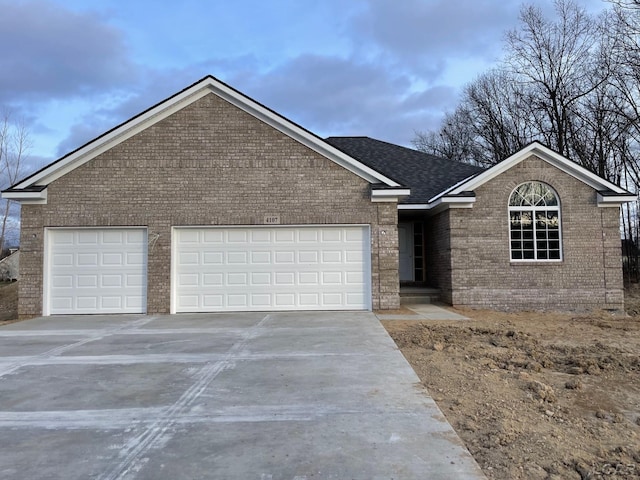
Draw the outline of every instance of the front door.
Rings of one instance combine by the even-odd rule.
[[[414,227],[413,223],[400,223],[398,227],[399,253],[399,277],[400,281],[405,281],[410,282],[415,280],[414,273]]]

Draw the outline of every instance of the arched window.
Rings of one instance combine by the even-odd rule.
[[[509,200],[510,246],[511,261],[533,261],[537,260],[550,261],[558,261],[562,259],[561,244],[560,204],[557,194],[549,185],[536,181],[520,184],[512,193]]]

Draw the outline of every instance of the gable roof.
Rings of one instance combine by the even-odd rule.
[[[316,135],[210,75],[144,111],[20,181],[3,192],[3,197],[32,203],[46,203],[46,186],[50,183],[136,134],[209,94],[214,94],[311,149],[369,182],[388,188],[400,188],[400,184],[369,166],[364,164],[329,144]]]
[[[411,195],[400,203],[406,204],[427,204],[432,198],[463,181],[475,176],[483,172],[483,168],[439,157],[415,150],[367,137],[330,137],[325,140],[340,150],[375,169],[387,176],[410,188]]]
[[[587,170],[574,162],[536,141],[499,163],[489,168],[483,168],[427,154],[422,152],[366,137],[328,137],[326,141],[355,158],[410,188],[411,194],[408,198],[400,202],[399,208],[403,210],[431,210],[447,207],[470,208],[475,201],[475,189],[526,159],[534,155],[588,185],[598,192],[597,199],[599,206],[618,206],[622,203],[635,200],[635,195]]]
[[[431,203],[436,202],[444,198],[464,195],[466,191],[471,192],[477,188],[533,155],[552,165],[586,184],[598,192],[597,196],[598,206],[618,206],[622,203],[635,200],[637,196],[601,177],[572,161],[539,142],[535,141],[501,162],[487,169],[481,173],[467,180],[444,191],[429,201]]]

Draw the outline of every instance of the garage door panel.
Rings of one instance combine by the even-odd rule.
[[[319,260],[319,252],[315,251],[298,251],[298,264],[317,264]]]
[[[74,255],[71,253],[66,253],[64,254],[54,254],[52,260],[53,265],[58,266],[73,266],[74,262]]]
[[[125,296],[125,308],[130,309],[142,310],[146,310],[146,298],[139,295],[132,296]]]
[[[202,285],[207,286],[224,286],[224,275],[221,273],[206,273],[202,275]]]
[[[274,285],[278,286],[281,285],[295,285],[295,276],[296,278],[295,272],[275,272],[275,280]]]
[[[99,298],[94,295],[90,296],[86,296],[76,295],[76,308],[83,310],[90,310],[92,313],[96,311],[98,306]]]
[[[146,261],[146,254],[142,252],[137,252],[135,253],[127,253],[126,255],[126,259],[127,265],[133,266],[140,265],[145,265]]]
[[[256,229],[250,231],[251,242],[255,244],[258,243],[271,243],[272,239],[272,233],[270,230],[262,229],[254,230]]]
[[[146,276],[141,274],[127,274],[125,278],[126,279],[125,283],[126,287],[137,287],[141,288],[146,286]]]
[[[228,307],[233,308],[239,308],[243,309],[249,306],[248,301],[248,294],[226,294],[227,303]]]
[[[252,294],[250,300],[251,302],[251,306],[256,307],[267,307],[271,306],[272,302],[272,296],[269,294]]]
[[[103,253],[101,256],[101,266],[116,266],[120,267],[124,264],[123,253],[115,253]]]
[[[325,227],[221,227],[201,228],[175,227],[172,255],[175,259],[172,286],[173,310],[177,312],[220,311],[231,310],[370,309],[370,272],[369,268],[370,249],[368,227],[358,226]],[[214,238],[216,242],[205,241]]]
[[[338,263],[338,264],[342,263],[342,253],[341,251],[333,250],[326,250],[322,252],[322,262],[326,264],[327,263]]]
[[[101,277],[101,288],[108,288],[113,287],[117,288],[122,287],[123,283],[123,276],[120,274],[103,274]],[[141,276],[141,281],[143,280]]]
[[[298,272],[298,282],[300,285],[317,286],[319,285],[319,273],[314,271],[308,272]]]
[[[47,314],[130,313],[144,313],[146,309],[146,230],[142,228],[132,229],[124,228],[89,228],[85,229],[47,229],[48,260],[46,270],[46,297],[48,305]]]
[[[51,301],[51,306],[52,310],[56,309],[74,309],[74,301],[73,297],[69,296],[59,296]]]
[[[274,243],[278,244],[287,243],[295,243],[295,231],[290,228],[281,228],[283,229],[278,229],[274,231]]]
[[[275,256],[274,263],[279,264],[291,264],[295,263],[295,253],[289,249],[285,251],[276,251]]]
[[[56,275],[51,279],[51,283],[53,287],[60,288],[68,288],[73,287],[73,275]]]
[[[199,305],[199,295],[192,295],[182,294],[179,299],[179,305],[180,309],[193,308],[197,308]],[[206,295],[205,295],[204,298],[211,297]]]
[[[90,288],[95,289],[98,285],[98,275],[92,274],[88,275],[76,275],[77,283],[77,288]]]
[[[131,230],[123,232],[125,237],[126,235],[126,240],[128,244],[133,245],[145,245],[147,242],[147,235],[146,230],[142,229],[137,230]],[[110,234],[114,232],[106,232]]]
[[[226,285],[231,286],[242,286],[244,287],[248,285],[248,275],[245,273],[229,273],[226,277]]]
[[[109,232],[104,232],[102,237],[103,245],[120,245],[125,241],[129,242],[129,238],[123,239],[123,233],[119,231],[113,231]]]
[[[338,293],[322,293],[322,301],[324,305],[329,306],[333,306],[337,307],[343,305],[343,298],[342,294]]]
[[[256,264],[260,264],[271,265],[271,252],[267,251],[251,251],[251,263],[255,265]]]
[[[322,272],[322,285],[342,285],[342,276],[341,272],[333,272],[330,271],[326,272]]]
[[[190,252],[186,251],[188,252],[181,252],[179,256],[179,265],[198,265],[200,264],[199,257],[198,253],[194,252]]]
[[[320,304],[319,297],[319,293],[301,293],[299,298],[300,306],[305,307],[312,307]]]
[[[272,284],[271,276],[271,272],[251,272],[251,285],[258,286],[268,286]]]
[[[247,256],[248,256],[246,251],[233,251],[227,253],[227,257],[226,262],[228,264],[232,264],[247,265]]]
[[[299,230],[298,235],[298,240],[300,243],[311,242],[318,242],[319,235],[319,231],[317,230],[308,229],[304,230]]]
[[[98,245],[98,232],[94,231],[77,231],[77,245]]]
[[[99,255],[96,251],[96,253],[78,253],[75,260],[74,266],[79,267],[98,267],[98,259]]]
[[[202,263],[206,264],[219,265],[225,264],[225,258],[223,252],[213,251],[206,251],[202,253]]]
[[[118,309],[122,308],[122,303],[123,299],[119,296],[108,296],[102,295],[100,298],[100,304],[101,310],[108,309]]]

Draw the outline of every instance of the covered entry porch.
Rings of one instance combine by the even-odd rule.
[[[441,301],[440,296],[442,285],[438,274],[442,269],[438,261],[438,253],[441,249],[435,236],[437,228],[432,221],[432,217],[426,215],[406,214],[400,214],[398,222],[399,262],[399,274],[401,303],[405,304],[412,303],[431,303]]]

